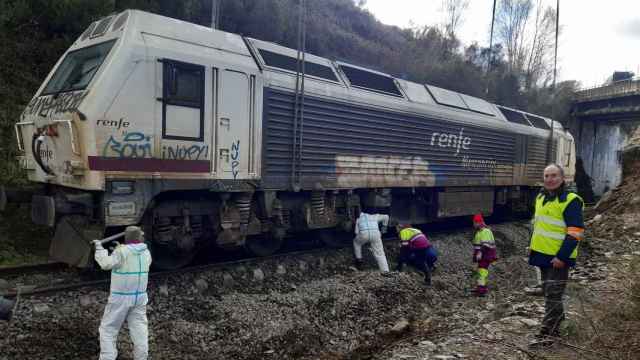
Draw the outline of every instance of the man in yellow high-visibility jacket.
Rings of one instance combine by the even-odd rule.
[[[531,346],[548,346],[553,344],[553,338],[559,336],[559,328],[561,321],[565,318],[562,299],[568,279],[569,268],[575,266],[579,242],[584,238],[583,201],[577,194],[565,190],[564,171],[559,165],[553,164],[546,167],[544,171],[544,188],[536,198],[535,207],[534,228],[530,246],[529,264],[540,268],[542,276],[545,304],[545,314],[540,332]]]

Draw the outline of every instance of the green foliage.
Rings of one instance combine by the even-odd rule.
[[[18,154],[13,125],[19,120],[20,114],[56,62],[77,36],[95,19],[111,12],[113,4],[99,0],[0,0],[0,41],[3,45],[0,49],[0,119],[0,183],[9,184],[23,184],[26,178],[15,160]]]
[[[481,48],[475,43],[460,51],[460,42],[453,36],[445,34],[435,26],[407,29],[384,25],[362,7],[363,1],[343,0],[306,1],[306,48],[310,53],[387,72],[398,77],[422,83],[427,83],[483,98],[496,103],[550,116],[552,107],[555,118],[562,120],[567,118],[571,92],[578,86],[575,82],[560,83],[554,99],[548,87],[524,89],[521,80],[523,75],[509,70],[501,45],[496,45],[493,49]],[[15,161],[17,154],[13,126],[22,111],[61,55],[91,22],[109,14],[131,8],[147,11],[207,26],[211,20],[211,0],[0,0],[0,65],[0,147],[0,183],[23,183],[24,178]],[[220,0],[222,5],[221,29],[295,48],[298,28],[298,0]],[[490,53],[492,60],[490,71],[485,71]]]

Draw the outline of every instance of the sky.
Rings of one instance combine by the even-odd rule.
[[[579,80],[583,88],[600,85],[615,71],[632,71],[640,76],[640,0],[560,0],[560,26],[561,32],[558,44],[558,81],[569,80]],[[366,0],[365,8],[383,23],[404,28],[413,26],[434,25],[443,23],[442,0]],[[489,40],[493,0],[469,0],[469,5],[463,16],[463,22],[458,31],[459,37],[465,45],[476,42],[483,46],[488,46]],[[556,0],[542,0],[545,5],[556,7]]]

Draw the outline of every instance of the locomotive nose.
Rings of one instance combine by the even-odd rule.
[[[16,303],[16,302],[5,298],[0,296],[0,320],[10,320],[13,312],[14,307]]]

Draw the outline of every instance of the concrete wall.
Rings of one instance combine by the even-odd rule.
[[[620,153],[623,148],[628,145],[631,139],[636,139],[640,130],[640,120],[636,121],[617,122],[588,119],[580,119],[576,125],[578,134],[577,153],[583,159],[585,170],[593,181],[593,190],[596,196],[600,196],[610,189],[617,187],[622,179],[622,165],[620,159]]]

